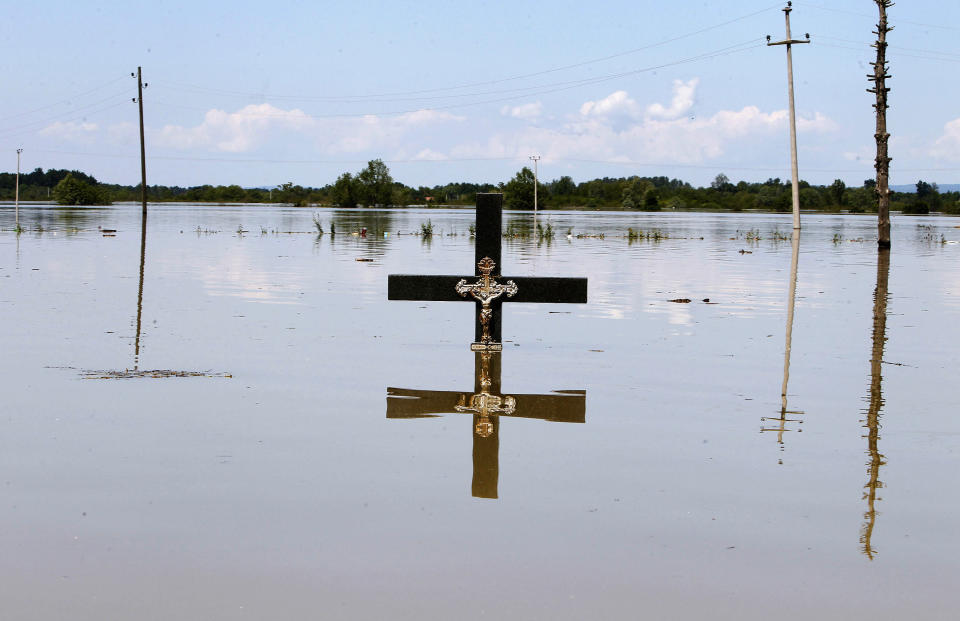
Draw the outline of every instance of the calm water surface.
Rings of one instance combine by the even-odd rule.
[[[588,276],[588,305],[507,305],[503,321],[502,391],[517,395],[585,390],[582,424],[508,416],[499,420],[495,499],[474,497],[474,425],[469,413],[407,419],[387,418],[387,388],[473,392],[472,304],[386,301],[387,275],[473,272],[472,210],[317,210],[259,206],[152,205],[141,279],[139,206],[88,209],[24,206],[19,214],[26,233],[14,236],[12,208],[0,207],[0,320],[4,336],[0,370],[0,618],[24,620],[201,619],[567,619],[604,618],[953,619],[958,570],[960,431],[955,402],[960,283],[960,219],[895,217],[889,265],[877,259],[874,217],[807,215],[800,239],[786,412],[781,401],[792,259],[789,215],[554,213],[544,217],[558,233],[552,243],[505,239],[502,270],[506,275]],[[132,369],[206,375],[111,379]],[[661,241],[626,239],[627,228],[661,232]],[[531,215],[506,213],[504,227],[529,227]],[[431,241],[412,235],[428,218],[437,231]],[[315,235],[315,212],[328,234]]]

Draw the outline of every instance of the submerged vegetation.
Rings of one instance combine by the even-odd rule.
[[[420,233],[421,237],[426,238],[432,238],[434,231],[434,227],[431,221],[429,219],[425,222],[421,223],[420,229]]]

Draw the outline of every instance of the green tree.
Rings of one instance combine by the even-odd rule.
[[[929,183],[919,179],[916,185],[916,192],[913,198],[903,209],[903,213],[910,214],[925,214],[931,211],[939,211],[942,206],[942,198],[936,183]]]
[[[710,187],[715,190],[724,192],[729,191],[735,191],[735,187],[730,182],[728,176],[723,173],[719,173],[711,183]]]
[[[106,192],[101,187],[76,178],[72,174],[68,174],[52,189],[52,195],[58,204],[63,205],[98,205],[111,204]]]
[[[376,159],[368,162],[367,167],[356,175],[356,179],[359,183],[360,189],[360,201],[369,206],[376,205],[386,206],[393,203],[393,180],[390,174],[389,169],[381,159]]]
[[[576,189],[576,185],[570,176],[562,176],[550,184],[550,191],[553,196],[568,196],[573,195]]]
[[[331,190],[331,201],[341,207],[351,208],[356,207],[359,201],[359,185],[357,181],[351,173],[347,172],[338,177]]]
[[[621,194],[621,206],[625,209],[640,209],[659,210],[658,198],[652,184],[648,180],[638,177],[633,177],[624,185]],[[648,198],[652,194],[654,195],[649,199],[651,201],[648,205]]]
[[[846,188],[845,183],[840,179],[836,179],[827,189],[829,198],[832,204],[836,206],[842,206],[844,203],[844,195]]]
[[[514,178],[507,182],[503,187],[505,205],[507,209],[530,210],[534,209],[534,186],[535,180],[533,171],[527,167],[523,167]],[[542,183],[538,183],[538,207],[543,207],[547,193],[547,189]]]
[[[307,197],[308,191],[300,185],[295,185],[291,182],[286,182],[277,188],[278,197],[280,202],[287,203],[297,206],[305,206],[307,202]]]

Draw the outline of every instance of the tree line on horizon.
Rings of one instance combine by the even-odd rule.
[[[478,192],[504,192],[505,209],[532,210],[534,199],[534,173],[525,166],[509,181],[498,183],[453,182],[444,185],[411,187],[393,179],[386,164],[375,158],[357,173],[343,172],[333,183],[319,187],[308,187],[287,183],[271,188],[244,188],[238,185],[204,185],[190,187],[147,185],[147,199],[152,202],[240,203],[276,203],[300,206],[334,206],[345,207],[372,206],[395,207],[414,205],[474,205]],[[537,182],[538,209],[636,210],[643,211],[678,210],[791,212],[791,183],[774,177],[762,182],[732,181],[722,172],[707,187],[695,187],[684,181],[663,176],[602,177],[578,183],[569,176],[562,176],[547,183]],[[37,168],[20,176],[20,199],[24,201],[52,200],[63,205],[97,205],[141,200],[140,185],[103,184],[84,171]],[[800,209],[815,211],[863,213],[876,212],[875,180],[867,179],[862,186],[851,188],[838,178],[831,185],[817,186],[800,180]],[[960,192],[940,192],[936,184],[918,180],[915,192],[892,192],[890,208],[909,214],[936,212],[960,214]],[[14,200],[16,178],[14,173],[0,173],[0,200]]]

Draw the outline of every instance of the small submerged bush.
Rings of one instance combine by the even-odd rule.
[[[544,226],[537,222],[537,236],[539,241],[552,241],[555,236],[555,232],[552,226],[552,223],[548,220],[545,226]]]
[[[428,219],[425,223],[421,223],[420,230],[420,235],[424,238],[431,238],[434,232],[434,228],[432,224],[431,220]]]
[[[505,238],[520,239],[528,239],[531,235],[529,228],[524,227],[516,220],[510,220],[503,235]]]

